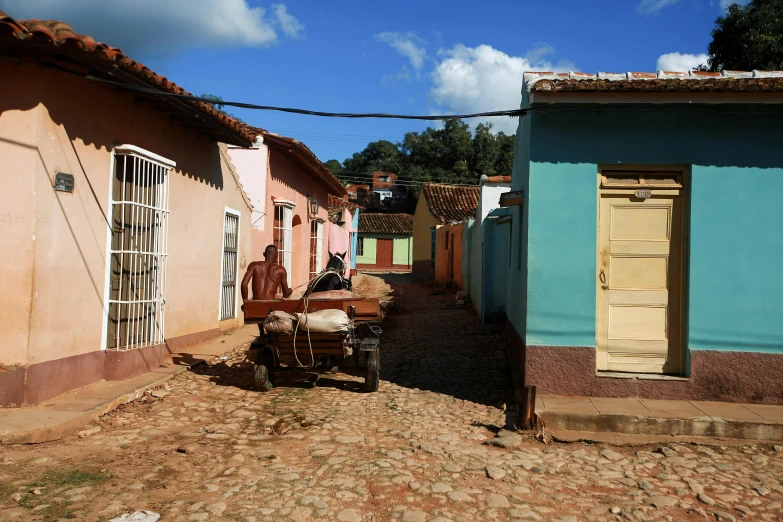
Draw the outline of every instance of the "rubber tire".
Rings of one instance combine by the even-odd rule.
[[[270,391],[274,386],[274,370],[275,366],[274,361],[274,357],[269,349],[264,349],[257,364],[254,367],[254,381],[256,389],[263,392]]]
[[[367,392],[374,392],[378,390],[379,387],[380,373],[379,352],[377,349],[374,351],[365,352],[365,377],[364,390]]]

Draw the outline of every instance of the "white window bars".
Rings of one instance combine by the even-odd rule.
[[[312,220],[311,224],[310,251],[310,279],[311,279],[320,273],[322,268],[322,254],[323,232],[323,221],[317,220]]]
[[[287,284],[291,286],[292,237],[292,231],[293,209],[290,204],[281,202],[275,202],[275,207],[274,230],[273,241],[278,250],[278,263],[285,268],[287,275]]]
[[[221,297],[220,316],[221,320],[236,318],[236,305],[237,267],[239,234],[239,214],[228,210],[224,214],[224,227],[223,248],[222,271]]]
[[[115,149],[115,166],[112,180],[110,266],[110,282],[107,349],[123,351],[164,343],[164,313],[166,289],[165,277],[168,251],[169,173],[176,163],[133,146],[122,146]]]

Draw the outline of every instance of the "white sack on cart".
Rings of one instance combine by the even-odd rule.
[[[263,324],[264,330],[268,333],[290,333],[293,329],[293,322],[297,319],[294,316],[282,311],[273,311],[268,315]]]
[[[308,331],[312,333],[325,333],[346,332],[349,330],[350,320],[348,316],[344,311],[336,309],[326,309],[326,310],[305,313],[296,313],[299,323],[298,327],[299,331]]]

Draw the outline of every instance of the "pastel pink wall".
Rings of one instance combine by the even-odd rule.
[[[352,228],[352,217],[347,209],[342,209],[342,217],[343,227],[338,226],[330,222],[328,241],[328,251],[326,261],[327,263],[329,254],[346,252],[345,263],[345,268],[343,276],[347,278],[350,274],[351,258],[350,238],[349,233]]]
[[[217,143],[186,129],[167,115],[108,88],[97,86],[77,77],[0,57],[0,182],[0,340],[0,363],[10,366],[29,365],[100,350],[104,345],[104,299],[107,288],[107,241],[112,149],[119,144],[135,145],[177,162],[177,168],[170,173],[169,255],[167,268],[166,339],[241,324],[241,316],[228,322],[219,321],[223,224],[225,206],[241,212],[239,270],[243,272],[250,259],[250,211],[237,180],[233,176],[227,154],[222,154]],[[56,172],[72,174],[76,183],[74,193],[54,191],[53,184]]]
[[[302,285],[309,280],[310,242],[311,223],[308,207],[307,196],[314,196],[319,204],[318,218],[324,220],[322,257],[321,266],[325,266],[328,259],[327,246],[329,227],[327,208],[328,202],[328,191],[321,183],[295,164],[283,153],[272,147],[270,149],[268,178],[264,220],[266,221],[263,232],[254,235],[254,251],[256,251],[256,241],[260,240],[261,250],[273,242],[274,200],[283,200],[295,203],[293,211],[293,238],[291,288]],[[299,295],[305,288],[298,288],[293,295]]]

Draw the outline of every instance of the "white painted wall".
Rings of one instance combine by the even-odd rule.
[[[266,201],[269,158],[268,147],[263,143],[263,139],[259,137],[257,143],[251,148],[240,148],[228,145],[228,151],[241,183],[253,206],[251,221],[253,228],[260,231],[264,230]]]

